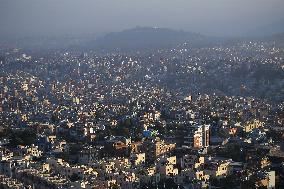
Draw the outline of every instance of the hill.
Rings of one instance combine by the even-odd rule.
[[[112,50],[128,50],[133,49],[131,50],[144,49],[152,49],[168,47],[176,46],[176,45],[187,42],[196,45],[201,45],[204,43],[208,43],[208,38],[199,34],[190,32],[181,31],[177,31],[169,29],[163,28],[138,27],[136,28],[127,30],[120,32],[116,32],[110,33],[88,44],[89,47],[97,49]]]
[[[282,18],[278,20],[269,24],[265,25],[262,26],[254,29],[248,32],[248,36],[255,37],[268,37],[274,35],[276,35],[280,33],[284,32],[284,18]]]

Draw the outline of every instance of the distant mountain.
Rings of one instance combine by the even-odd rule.
[[[275,22],[262,26],[250,31],[248,35],[251,36],[259,37],[275,35],[276,34],[283,33],[284,31],[284,18],[282,18]]]
[[[112,50],[118,49],[123,50],[135,49],[133,50],[142,49],[152,49],[164,47],[169,47],[186,42],[191,43],[196,45],[200,45],[204,43],[208,43],[208,38],[199,34],[190,32],[181,31],[177,31],[169,29],[163,28],[139,27],[135,27],[137,28],[127,30],[120,32],[116,32],[110,33],[92,42],[89,47],[97,49]]]
[[[269,37],[270,39],[274,39],[275,40],[284,42],[284,32],[282,33],[275,34]]]
[[[284,31],[283,33],[275,34],[271,36],[269,36],[265,38],[264,37],[264,41],[268,42],[272,42],[275,43],[276,46],[280,47],[284,47]]]

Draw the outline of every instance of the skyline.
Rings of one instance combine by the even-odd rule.
[[[207,189],[211,188],[228,189],[284,189],[284,0],[99,0],[0,0],[0,189],[179,189]]]
[[[278,23],[282,23],[284,16],[284,1],[278,0],[267,1],[265,0],[252,0],[248,1],[242,0],[218,0],[211,2],[208,0],[201,1],[189,0],[179,0],[174,2],[166,0],[147,1],[135,1],[123,0],[117,1],[109,0],[105,1],[97,0],[92,1],[90,0],[77,1],[73,0],[49,1],[42,1],[28,0],[24,1],[6,0],[1,0],[0,13],[0,24],[5,27],[0,28],[0,36],[5,37],[16,37],[50,35],[58,35],[69,34],[73,35],[88,34],[98,34],[119,31],[140,26],[170,28],[178,30],[190,31],[213,36],[242,36],[269,26],[273,27]]]

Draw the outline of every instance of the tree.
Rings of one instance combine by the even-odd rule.
[[[70,181],[73,182],[80,180],[80,177],[77,175],[79,174],[73,173],[70,178]]]
[[[23,131],[15,131],[11,132],[10,137],[11,140],[10,145],[12,147],[16,147],[18,145],[30,145],[35,143],[36,139],[36,135],[35,131],[28,129],[27,129]]]

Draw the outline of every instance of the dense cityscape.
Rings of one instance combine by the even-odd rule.
[[[91,51],[62,50],[41,52],[35,51],[26,51],[18,48],[2,49],[0,78],[1,154],[0,170],[2,188],[123,188],[131,189],[140,188],[267,188],[284,187],[284,153],[283,146],[284,130],[283,126],[284,116],[284,49],[271,42],[251,41],[239,41],[208,47],[196,48],[187,43],[180,44],[173,48],[158,49],[150,53],[146,51],[138,51],[134,53],[98,53]]]
[[[118,0],[0,0],[0,189],[284,189],[284,0],[177,0]]]

